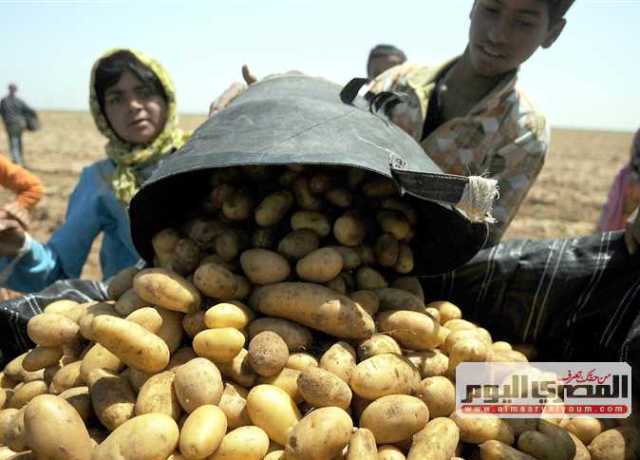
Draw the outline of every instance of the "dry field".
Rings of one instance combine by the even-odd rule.
[[[507,237],[539,239],[585,235],[592,232],[610,184],[618,169],[627,159],[632,133],[571,130],[558,129],[553,131],[551,152],[542,173],[508,232]],[[26,161],[34,172],[44,181],[46,193],[35,213],[32,232],[40,241],[46,241],[53,231],[63,222],[67,198],[73,189],[82,168],[92,162],[103,158],[104,138],[98,133],[88,113],[72,112],[42,112],[41,117],[43,128],[40,132],[26,134],[24,140]],[[99,244],[97,240],[82,277],[97,279],[101,278],[97,255]],[[192,130],[205,120],[203,116],[186,115],[181,117],[181,127]],[[0,153],[7,155],[7,143],[4,131],[0,130]],[[0,196],[0,203],[6,202],[11,197],[4,191]]]

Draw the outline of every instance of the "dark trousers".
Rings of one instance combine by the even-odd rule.
[[[9,144],[9,148],[11,156],[13,162],[21,166],[24,166],[23,152],[22,139],[22,130],[7,129],[8,140]]]

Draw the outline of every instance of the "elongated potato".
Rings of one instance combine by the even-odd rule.
[[[82,419],[72,406],[62,398],[51,395],[41,395],[31,401],[25,410],[24,417],[26,440],[28,446],[38,457],[53,460],[91,460],[91,448],[89,435]],[[60,436],[60,426],[64,427],[65,436]]]
[[[310,349],[313,338],[308,329],[294,322],[279,318],[266,318],[260,318],[250,322],[248,329],[250,338],[254,337],[258,334],[264,331],[271,331],[279,335],[285,342],[290,352]]]
[[[460,440],[473,444],[480,444],[486,441],[493,440],[497,440],[509,445],[512,445],[514,441],[514,434],[509,424],[505,421],[497,417],[490,415],[485,415],[477,417],[461,416],[454,412],[450,417],[456,424],[460,431]]]
[[[262,460],[265,456],[269,448],[269,439],[266,433],[260,428],[256,426],[243,426],[229,432],[222,440],[219,447],[208,460]]]
[[[304,325],[341,338],[363,339],[371,336],[375,329],[374,321],[363,309],[349,298],[316,284],[291,282],[287,283],[279,283],[259,288],[251,296],[250,303],[252,307],[267,315],[282,317],[292,320]]]
[[[147,307],[151,306],[151,304],[139,297],[135,290],[132,288],[123,293],[117,300],[114,306],[115,311],[119,314],[125,316],[140,308]]]
[[[141,326],[150,332],[156,334],[162,326],[163,320],[157,309],[150,307],[144,307],[130,313],[125,319]]]
[[[279,223],[285,216],[293,204],[294,200],[292,193],[288,190],[284,190],[267,195],[256,208],[254,212],[254,217],[257,224],[263,227],[268,227]]]
[[[278,252],[291,259],[300,259],[313,251],[319,247],[319,235],[310,229],[301,229],[299,230],[295,230],[287,234],[278,244]]]
[[[375,438],[372,432],[365,428],[358,428],[352,435],[349,442],[346,458],[346,460],[379,460],[378,451]]]
[[[31,318],[27,324],[27,333],[30,339],[37,344],[44,347],[59,347],[78,339],[79,333],[79,327],[76,322],[64,316],[53,313],[42,313]]]
[[[133,287],[133,280],[139,269],[133,266],[121,270],[109,280],[107,291],[110,300],[118,300],[125,292]]]
[[[410,439],[416,433],[424,428],[429,418],[429,410],[423,401],[415,397],[407,395],[387,395],[375,400],[365,408],[360,417],[360,427],[370,429],[377,442],[382,444],[399,442]]]
[[[332,406],[341,408],[345,410],[350,407],[352,396],[351,390],[347,384],[337,376],[332,373],[321,368],[314,367],[310,367],[301,372],[297,380],[297,386],[300,393],[305,400],[314,407],[327,407]]]
[[[95,369],[90,373],[88,381],[92,403],[95,413],[102,424],[112,431],[132,418],[135,413],[135,404],[136,400],[135,395],[128,381],[120,376],[112,374],[102,369]]]
[[[206,327],[211,329],[229,327],[239,329],[243,329],[253,320],[254,314],[250,309],[240,303],[232,303],[225,302],[214,305],[205,312],[203,320]]]
[[[233,297],[238,286],[237,280],[234,274],[226,268],[221,265],[213,263],[203,263],[198,267],[193,276],[194,284],[203,294],[216,299],[227,300]]]
[[[430,350],[436,348],[441,342],[441,338],[438,332],[440,327],[438,323],[429,316],[425,314],[412,311],[399,310],[379,313],[376,318],[380,332],[387,334],[397,340],[403,347],[415,350]]]
[[[225,414],[227,419],[228,427],[232,429],[244,426],[251,425],[251,423],[246,406],[247,402],[246,399],[248,392],[246,389],[236,384],[230,383],[225,383],[223,392],[219,402],[217,405]]]
[[[261,285],[282,282],[288,278],[291,270],[289,263],[284,257],[276,252],[270,250],[256,248],[258,249],[249,249],[243,252],[240,256],[240,263],[244,273],[252,283]]]
[[[54,394],[58,394],[68,389],[83,385],[84,381],[81,376],[81,368],[83,361],[77,361],[66,365],[59,369],[55,374],[49,386],[49,391]]]
[[[437,460],[450,460],[455,454],[460,437],[459,430],[455,422],[448,418],[435,418],[429,421],[423,429],[415,434],[407,459],[410,460],[420,460],[424,459]]]
[[[9,408],[0,410],[0,444],[7,445],[8,443],[6,437],[10,427],[13,422],[14,418],[20,411],[14,408]]]
[[[135,275],[133,283],[133,287],[138,296],[152,305],[184,313],[190,313],[198,310],[201,302],[201,296],[197,289],[184,278],[174,273],[164,269],[158,268],[143,269]]]
[[[22,363],[23,368],[27,371],[33,372],[56,364],[62,356],[63,352],[62,348],[58,347],[42,347],[38,346],[31,350],[25,357]]]
[[[282,445],[286,445],[288,435],[293,426],[297,424],[300,419],[300,413],[295,403],[285,391],[273,385],[257,385],[251,389],[247,397],[247,410],[252,423],[265,431],[270,439]]]
[[[349,383],[354,393],[365,399],[375,400],[383,396],[395,394],[414,394],[420,380],[418,371],[410,362],[394,354],[381,354],[372,357],[358,364],[355,369]]]
[[[335,278],[342,271],[344,264],[342,256],[338,251],[330,247],[324,247],[313,251],[299,260],[296,265],[296,271],[299,277],[303,280],[318,283],[325,283]]]
[[[179,437],[179,431],[176,422],[170,417],[163,414],[146,414],[133,418],[117,428],[99,445],[94,449],[91,460],[153,460],[167,458],[177,448]]]
[[[93,333],[93,319],[98,316],[102,315],[106,315],[120,317],[118,313],[116,312],[112,303],[104,302],[98,302],[87,306],[84,313],[80,318],[78,322],[80,329],[80,334],[85,338],[89,340],[95,340]]]
[[[219,407],[212,405],[202,405],[189,414],[181,428],[179,442],[180,453],[188,459],[202,459],[207,458],[216,451],[220,445],[225,435],[227,428],[227,422],[225,414]]]
[[[479,445],[481,460],[536,460],[535,458],[508,445],[502,442],[495,440],[489,440]]]
[[[109,350],[125,363],[130,366],[146,372],[154,373],[162,370],[169,364],[170,352],[166,344],[161,338],[135,323],[119,318],[103,315],[93,319],[93,333],[96,341]]]
[[[14,390],[14,394],[9,402],[9,407],[19,409],[25,406],[38,395],[46,394],[48,391],[48,386],[43,380],[36,380],[25,383],[18,388],[18,387]]]
[[[171,371],[166,371],[153,375],[147,379],[140,389],[135,404],[135,414],[140,415],[150,413],[160,413],[171,416],[176,421],[180,418],[181,412],[181,407],[177,397],[174,385],[175,374]]]
[[[344,410],[334,407],[325,407],[313,411],[300,420],[291,430],[285,446],[285,455],[288,460],[319,460],[335,458],[347,445],[350,439],[353,427],[352,419]]]
[[[322,356],[319,363],[320,367],[334,374],[349,384],[349,382],[356,366],[356,352],[350,344],[344,341],[340,341],[333,344]]]
[[[195,358],[175,370],[175,376],[173,383],[177,398],[184,410],[190,413],[202,405],[217,405],[220,401],[223,390],[223,385],[221,375],[216,365],[207,359],[203,358]]]
[[[233,328],[220,328],[218,329],[208,329],[201,332],[196,335],[193,340],[193,349],[199,356],[207,358],[217,363],[222,363],[231,362],[244,346],[245,338],[241,332]]]

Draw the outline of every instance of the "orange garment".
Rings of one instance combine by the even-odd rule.
[[[25,169],[15,164],[5,157],[0,155],[0,186],[8,189],[17,194],[16,202],[23,208],[29,210],[33,209],[43,196],[44,189],[41,181],[34,175]]]

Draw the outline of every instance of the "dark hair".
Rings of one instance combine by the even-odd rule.
[[[167,97],[162,84],[154,72],[141,62],[137,58],[132,52],[123,50],[115,53],[101,60],[95,72],[95,90],[100,107],[104,114],[104,103],[106,90],[117,83],[125,71],[129,71],[145,85],[151,88],[158,94],[162,96],[166,101]]]
[[[403,63],[407,58],[404,52],[398,48],[392,45],[386,44],[379,44],[370,50],[368,61],[368,65],[372,59],[380,57],[392,56],[396,56],[400,58]]]
[[[574,0],[545,0],[549,7],[549,12],[550,24],[554,24],[558,21],[562,19],[574,2]]]

